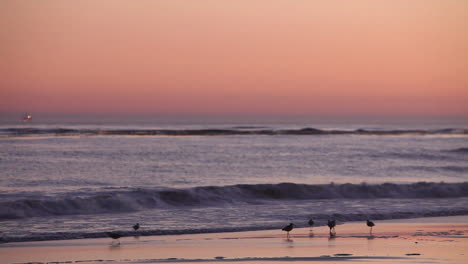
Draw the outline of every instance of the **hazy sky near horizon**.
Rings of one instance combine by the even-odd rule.
[[[159,0],[121,1],[1,0],[0,5],[0,112],[86,113],[225,114],[397,115],[468,115],[468,1],[460,0],[353,0],[349,1],[267,0],[232,1],[222,0]]]

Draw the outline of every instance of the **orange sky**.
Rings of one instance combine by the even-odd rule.
[[[306,0],[241,0],[237,1],[217,0],[184,1],[178,0],[99,1],[1,0],[0,5],[0,112],[89,113],[224,114],[399,115],[468,115],[468,0],[391,0],[310,1]]]

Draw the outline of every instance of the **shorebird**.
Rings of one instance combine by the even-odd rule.
[[[135,223],[137,224],[133,225],[133,229],[136,231],[140,228],[140,224],[139,223]]]
[[[367,218],[367,223],[366,223],[369,228],[370,226],[370,235],[372,235],[372,229],[374,225],[375,227],[375,224],[371,221],[368,219]]]
[[[119,245],[120,243],[119,238],[120,238],[123,236],[119,234],[114,232],[106,232],[108,236],[112,238],[113,240],[117,240],[118,242]]]
[[[315,223],[313,219],[309,219],[308,223],[310,227],[309,233],[309,237],[313,237],[314,235],[313,231],[313,227]]]
[[[336,224],[336,220],[328,220],[328,223],[327,224],[330,229],[330,236],[332,236],[336,235],[335,228]],[[333,233],[332,231],[333,229]]]
[[[295,224],[291,223],[290,224],[286,226],[283,228],[282,227],[282,231],[286,231],[287,233],[287,239],[289,239],[289,232],[293,230],[294,226],[294,225]]]

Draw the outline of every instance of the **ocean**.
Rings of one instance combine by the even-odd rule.
[[[270,229],[278,229],[291,222],[300,227],[305,227],[310,217],[320,226],[333,217],[337,222],[458,215],[468,215],[468,123],[406,123],[370,124],[342,122],[333,123],[281,122],[277,123],[257,122],[240,123],[220,122],[198,124],[190,123],[136,123],[128,122],[96,123],[42,123],[33,121],[25,123],[4,123],[0,125],[0,242],[106,237],[106,231],[118,232],[124,235],[147,235],[199,233]],[[135,233],[131,227],[138,222],[142,228]]]

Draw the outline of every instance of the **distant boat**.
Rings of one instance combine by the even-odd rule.
[[[28,113],[25,113],[22,118],[23,123],[24,122],[28,122],[32,121],[32,115]]]

